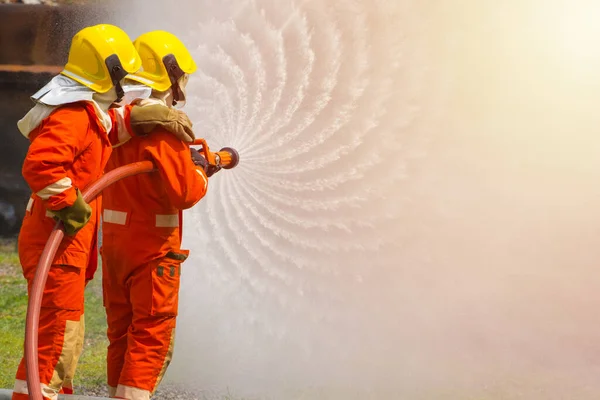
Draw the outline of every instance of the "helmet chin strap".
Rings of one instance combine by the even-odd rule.
[[[176,83],[172,85],[171,89],[172,97],[173,97],[172,106],[176,106],[177,105],[179,101],[185,101],[185,96],[181,87],[177,81]]]
[[[184,71],[180,67],[174,55],[173,54],[169,54],[163,57],[163,63],[167,71],[171,84],[171,90],[173,98],[172,106],[176,106],[179,101],[185,100],[185,96],[179,84],[179,79],[185,75]]]
[[[117,95],[117,99],[114,101],[117,103],[121,102],[124,96],[124,91],[119,81],[115,85]]]
[[[121,82],[128,74],[124,69],[117,55],[114,54],[106,58],[105,63],[107,67],[113,84],[116,90],[117,98],[115,102],[119,102],[123,99],[124,95],[124,91],[122,87]]]

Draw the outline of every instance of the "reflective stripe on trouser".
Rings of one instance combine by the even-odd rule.
[[[27,382],[23,380],[16,380],[15,384],[13,389],[12,400],[29,400]],[[45,384],[39,383],[41,388],[43,397],[45,399],[58,400],[58,393],[56,393],[56,390]],[[63,393],[65,391],[60,391],[59,393]]]
[[[156,389],[162,378],[172,358],[174,342],[178,297],[180,269],[181,260],[166,258],[151,262],[138,268],[127,267],[117,260],[112,260],[105,246],[103,250],[103,278],[105,304],[107,316],[109,345],[107,355],[107,364],[108,386],[117,387],[115,397],[135,400],[147,400]],[[149,274],[153,279],[147,279]]]
[[[45,400],[56,400],[58,393],[71,392],[73,379],[78,361],[82,351],[84,332],[83,297],[84,289],[84,270],[76,267],[59,265],[53,265],[50,269],[41,307],[38,335],[38,356],[40,380]],[[17,371],[13,396],[14,400],[28,399],[27,392],[25,361],[23,357]],[[24,268],[24,275],[29,279],[32,272]]]
[[[161,228],[175,228],[180,227],[179,214],[155,214],[154,217],[154,226]],[[126,225],[129,213],[121,211],[106,209],[104,209],[102,218],[104,223],[107,223],[121,225]]]
[[[145,360],[140,357],[130,357],[130,353],[126,354],[119,379],[119,383],[113,396],[119,398],[133,400],[149,400],[151,395],[155,392],[163,377],[172,358],[174,348],[175,326],[175,316],[164,321],[158,323],[154,328],[158,327],[162,325],[159,329],[165,329],[164,325],[170,326],[170,339],[166,347],[166,352],[161,352],[165,349],[155,349],[150,353],[155,353],[153,359]],[[135,340],[128,340],[131,344]],[[162,362],[155,362],[162,358]],[[148,348],[144,352],[149,353]]]
[[[119,384],[116,390],[115,397],[120,399],[137,400],[150,400],[151,392],[147,390],[137,388]]]

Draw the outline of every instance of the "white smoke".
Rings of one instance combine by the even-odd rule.
[[[206,138],[214,150],[227,145],[240,150],[240,166],[212,177],[207,197],[185,215],[185,246],[193,251],[184,268],[175,359],[169,370],[169,380],[216,393],[279,399],[448,399],[483,398],[522,399],[597,398],[600,393],[597,383],[600,325],[594,322],[600,299],[595,290],[599,280],[598,256],[600,160],[597,156],[600,76],[598,58],[572,59],[563,22],[592,3],[530,0],[446,2],[442,1],[302,0],[210,1],[183,0],[175,2],[135,1],[121,8],[124,28],[133,36],[152,29],[167,29],[180,36],[192,51],[200,70],[190,79],[188,109],[198,135]]]

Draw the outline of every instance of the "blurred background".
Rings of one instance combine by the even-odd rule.
[[[29,97],[61,70],[67,59],[68,49],[71,37],[80,29],[91,23],[105,20],[108,14],[105,9],[95,6],[96,1],[49,1],[27,0],[20,1],[2,0],[0,4],[0,94],[0,135],[2,142],[0,149],[0,236],[13,236],[17,234],[29,194],[29,190],[21,176],[20,168],[29,142],[17,130],[16,123],[30,109],[32,104]]]

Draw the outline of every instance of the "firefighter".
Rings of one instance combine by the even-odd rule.
[[[146,136],[134,138],[114,150],[107,166],[107,171],[135,161],[151,160],[156,168],[156,172],[129,177],[107,188],[103,195],[103,233],[102,254],[103,290],[108,326],[107,380],[111,397],[138,400],[148,400],[160,382],[172,357],[182,262],[188,257],[189,251],[181,249],[182,210],[192,207],[206,194],[208,182],[204,158],[196,152],[194,162],[189,145],[158,128]],[[152,95],[145,103],[165,105],[169,107],[180,106],[185,103],[185,89],[189,77],[196,69],[196,64],[182,42],[172,34],[162,31],[153,31],[142,35],[133,42],[142,59],[143,69],[129,77],[152,88]]]
[[[57,220],[62,221],[66,235],[57,252],[49,272],[41,306],[38,336],[39,372],[43,395],[46,400],[56,400],[59,393],[71,393],[74,373],[82,349],[84,329],[84,289],[88,264],[94,264],[93,251],[100,208],[98,199],[87,204],[80,193],[102,175],[113,145],[158,124],[169,127],[179,137],[186,139],[191,133],[191,122],[164,106],[142,107],[125,107],[119,113],[108,110],[113,103],[120,100],[124,93],[122,83],[126,75],[137,71],[141,66],[141,59],[126,33],[116,26],[101,24],[83,29],[73,37],[67,63],[61,73],[32,97],[36,104],[18,124],[20,132],[31,141],[22,169],[23,176],[33,193],[28,203],[19,236],[18,247],[20,262],[30,291],[40,256]],[[12,400],[28,399],[25,363],[23,358],[17,370]]]

